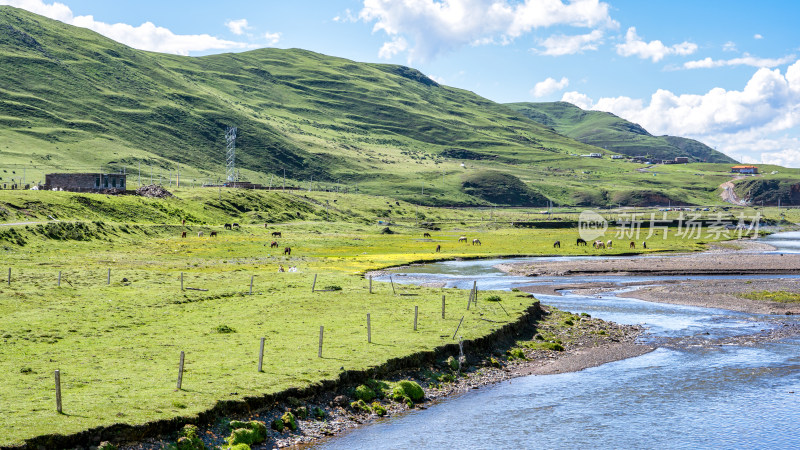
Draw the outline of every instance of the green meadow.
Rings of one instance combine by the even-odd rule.
[[[371,294],[366,271],[415,262],[462,258],[557,254],[562,255],[622,254],[631,251],[624,245],[601,251],[574,245],[577,229],[515,228],[511,222],[543,220],[539,211],[518,209],[453,209],[425,207],[375,196],[313,192],[272,192],[197,188],[175,190],[176,197],[164,199],[58,192],[0,191],[1,222],[28,224],[0,227],[0,368],[4,381],[0,389],[0,445],[16,445],[37,435],[74,432],[115,423],[143,423],[157,419],[193,416],[220,401],[262,395],[334,378],[343,370],[365,369],[405,355],[452,342],[461,317],[465,317],[457,334],[467,340],[482,336],[513,320],[536,300],[513,292],[493,292],[502,302],[480,302],[467,312],[467,291],[374,282]],[[686,240],[660,230],[648,239],[648,252],[701,250],[709,240]],[[57,368],[62,375],[63,415],[55,411],[54,372]],[[187,356],[181,391],[176,389],[179,352]],[[259,341],[266,337],[263,372],[257,372]],[[576,220],[579,210],[556,213],[559,220]],[[322,357],[318,357],[319,326],[325,327]],[[367,343],[366,314],[371,316],[372,343]],[[240,229],[226,230],[222,224],[240,222]],[[447,301],[445,319],[441,317],[441,296]],[[419,311],[417,331],[413,329],[415,306]],[[562,249],[552,249],[554,240],[562,240]],[[461,235],[468,237],[468,244],[456,242]],[[481,239],[482,246],[470,245],[473,238]],[[278,272],[280,266],[297,272]]]

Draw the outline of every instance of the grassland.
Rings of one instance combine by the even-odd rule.
[[[175,190],[176,197],[163,199],[56,192],[0,191],[0,220],[5,223],[32,222],[25,225],[0,226],[3,276],[11,267],[11,283],[0,284],[0,371],[5,379],[0,391],[0,426],[4,431],[0,445],[16,445],[36,435],[73,432],[118,422],[135,424],[170,417],[189,417],[212,407],[218,401],[266,394],[334,378],[343,370],[371,368],[390,359],[449,343],[462,315],[466,317],[459,333],[466,339],[480,337],[514,319],[535,300],[508,292],[497,292],[505,311],[494,302],[479,302],[478,308],[465,311],[466,294],[452,289],[394,286],[375,283],[370,295],[364,272],[416,261],[529,254],[595,254],[595,250],[567,245],[554,251],[552,241],[573,242],[576,229],[515,229],[510,222],[542,216],[522,209],[447,209],[427,207],[367,195],[314,192],[271,192],[196,188]],[[652,239],[648,252],[704,249],[704,242],[681,240],[670,235],[668,239]],[[55,413],[52,371],[61,370],[65,415]],[[175,391],[179,351],[187,352],[182,391]],[[259,338],[266,337],[264,373],[256,371]],[[482,247],[456,243],[459,235],[481,238]],[[323,358],[317,358],[319,326],[325,326]],[[371,313],[373,344],[367,344],[365,313]],[[277,250],[269,246],[273,230],[282,232]],[[338,286],[340,291],[310,292],[315,275],[317,289]],[[419,306],[419,330],[413,331],[413,307]],[[222,223],[241,222],[241,230],[223,230]],[[447,318],[441,319],[441,295],[447,296]],[[574,220],[578,211],[559,213],[562,220]],[[278,273],[278,266],[297,267],[297,272]],[[629,249],[617,248],[604,254],[619,254]],[[181,290],[181,273],[186,287],[205,290]],[[432,239],[421,239],[424,231],[432,232]],[[293,248],[290,256],[282,254],[285,246]],[[209,238],[208,231],[219,231],[219,237]],[[395,234],[383,234],[387,225]],[[441,243],[442,253],[432,251]]]

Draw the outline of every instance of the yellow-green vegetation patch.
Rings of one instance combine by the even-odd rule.
[[[762,291],[756,291],[739,294],[739,296],[745,298],[753,300],[778,302],[781,303],[800,303],[800,293],[785,291],[773,291],[766,290]]]

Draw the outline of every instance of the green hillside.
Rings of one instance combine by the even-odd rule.
[[[2,5],[0,19],[0,185],[43,183],[46,172],[127,171],[130,188],[152,183],[174,184],[179,171],[183,187],[225,179],[225,127],[237,126],[236,163],[243,180],[266,185],[285,185],[316,190],[346,189],[368,194],[382,195],[424,205],[468,206],[509,205],[539,207],[549,204],[590,206],[719,203],[720,184],[730,179],[730,166],[723,164],[678,169],[675,176],[660,177],[643,165],[619,160],[584,158],[577,155],[604,151],[568,136],[587,122],[576,121],[572,131],[559,130],[553,115],[534,117],[545,125],[524,116],[533,110],[498,104],[464,90],[443,86],[414,69],[403,66],[361,63],[302,50],[261,49],[242,53],[192,57],[175,56],[135,50],[89,31]],[[633,124],[615,119],[618,127],[632,128],[641,143],[659,139],[666,152],[682,146],[702,159],[728,161],[726,157],[694,141],[653,137]],[[609,150],[654,154],[634,147],[615,148],[606,144]],[[571,113],[595,115],[572,107]]]
[[[672,136],[654,136],[639,125],[620,118],[614,114],[598,111],[586,111],[570,103],[564,102],[550,102],[548,103],[515,103],[507,105],[529,118],[552,128],[559,133],[585,143],[630,156],[647,156],[657,159],[673,159],[679,156],[688,156],[693,162],[736,163],[735,160],[695,140]]]

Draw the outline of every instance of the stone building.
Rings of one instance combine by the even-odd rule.
[[[93,192],[126,191],[126,175],[121,173],[112,173],[108,174],[98,173],[56,173],[46,175],[44,189],[51,190],[60,190],[78,192]]]

